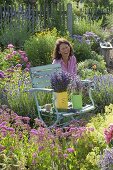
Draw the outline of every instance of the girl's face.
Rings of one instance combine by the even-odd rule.
[[[62,43],[59,47],[59,53],[63,56],[61,57],[65,60],[68,60],[70,52],[70,46],[68,44]]]

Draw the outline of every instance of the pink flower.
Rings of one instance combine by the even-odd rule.
[[[4,72],[2,71],[0,71],[0,78],[4,78],[5,76]]]
[[[28,62],[28,57],[24,57],[23,60],[26,62]]]
[[[14,67],[21,68],[23,66],[20,64],[18,64]]]
[[[12,54],[8,54],[6,57],[6,59],[11,59],[13,57]]]
[[[63,154],[64,158],[67,158],[68,156],[68,154]]]
[[[30,68],[31,64],[29,61],[26,65],[27,68]]]
[[[24,71],[29,72],[29,68],[25,68]]]
[[[8,44],[8,48],[13,48],[15,47],[11,44]]]
[[[113,129],[111,128],[110,130],[110,126],[108,130],[106,128],[104,131],[104,136],[107,143],[109,144],[113,137]]]

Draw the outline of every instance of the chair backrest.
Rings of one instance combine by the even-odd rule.
[[[59,64],[47,64],[49,65],[44,65],[35,67],[31,67],[30,69],[30,73],[32,85],[33,88],[40,88],[38,87],[42,88],[47,87],[51,85],[50,83],[50,79],[51,75],[55,72],[57,72],[61,71],[61,65]]]

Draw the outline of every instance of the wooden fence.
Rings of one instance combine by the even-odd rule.
[[[51,5],[49,5],[45,3],[44,5],[35,5],[37,6],[27,5],[29,6],[19,5],[18,7],[15,5],[14,5],[6,6],[8,5],[0,6],[0,29],[9,28],[9,29],[13,27],[13,28],[17,26],[18,24],[18,28],[21,29],[25,29],[26,26],[28,28],[26,29],[33,32],[37,31],[40,31],[47,28],[51,28],[55,27],[59,30],[68,29],[70,32],[71,34],[72,24],[72,6],[73,5],[69,4],[66,6],[62,3],[63,4],[59,3],[57,4],[51,3]]]
[[[34,6],[30,5],[24,6],[26,5],[18,5],[20,6],[12,5],[7,6],[9,5],[0,6],[0,30],[4,30],[4,28],[11,29],[27,29],[27,31],[35,32],[43,30],[47,28],[51,28],[56,27],[59,31],[68,30],[70,34],[72,34],[73,20],[74,20],[76,16],[73,18],[73,9],[71,4],[66,5],[62,3],[56,3],[58,4],[53,3],[49,4],[45,3],[42,5],[36,5]],[[108,8],[99,8],[93,9],[95,8],[89,8],[81,10],[81,12],[89,17],[89,19],[98,19],[98,17],[109,14],[113,12],[113,8],[112,6]]]

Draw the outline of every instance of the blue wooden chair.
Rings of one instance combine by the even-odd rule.
[[[64,118],[69,118],[71,120],[75,120],[77,115],[88,112],[92,110],[94,110],[95,106],[94,105],[94,101],[93,101],[91,93],[92,89],[91,84],[92,84],[91,81],[87,80],[83,80],[82,82],[89,88],[89,97],[91,101],[91,104],[89,105],[87,105],[80,110],[76,110],[71,108],[65,111],[60,111],[56,108],[55,103],[54,90],[49,87],[51,87],[50,78],[52,74],[52,73],[56,72],[60,72],[61,71],[61,67],[60,64],[50,64],[46,65],[34,67],[31,67],[30,69],[30,73],[32,85],[32,88],[28,90],[29,92],[33,94],[36,104],[38,114],[38,118],[42,121],[45,126],[46,127],[50,128],[55,126],[60,125],[61,120]],[[54,113],[52,113],[56,116],[56,120],[55,120],[52,125],[48,126],[45,122],[43,118],[43,113],[44,109],[39,105],[38,97],[37,96],[37,92],[41,92],[39,91],[47,93],[52,93],[53,97],[52,96],[52,101]],[[63,124],[63,126],[67,126],[66,125],[71,122],[70,121],[68,122]],[[71,104],[69,101],[69,106],[71,106]]]

